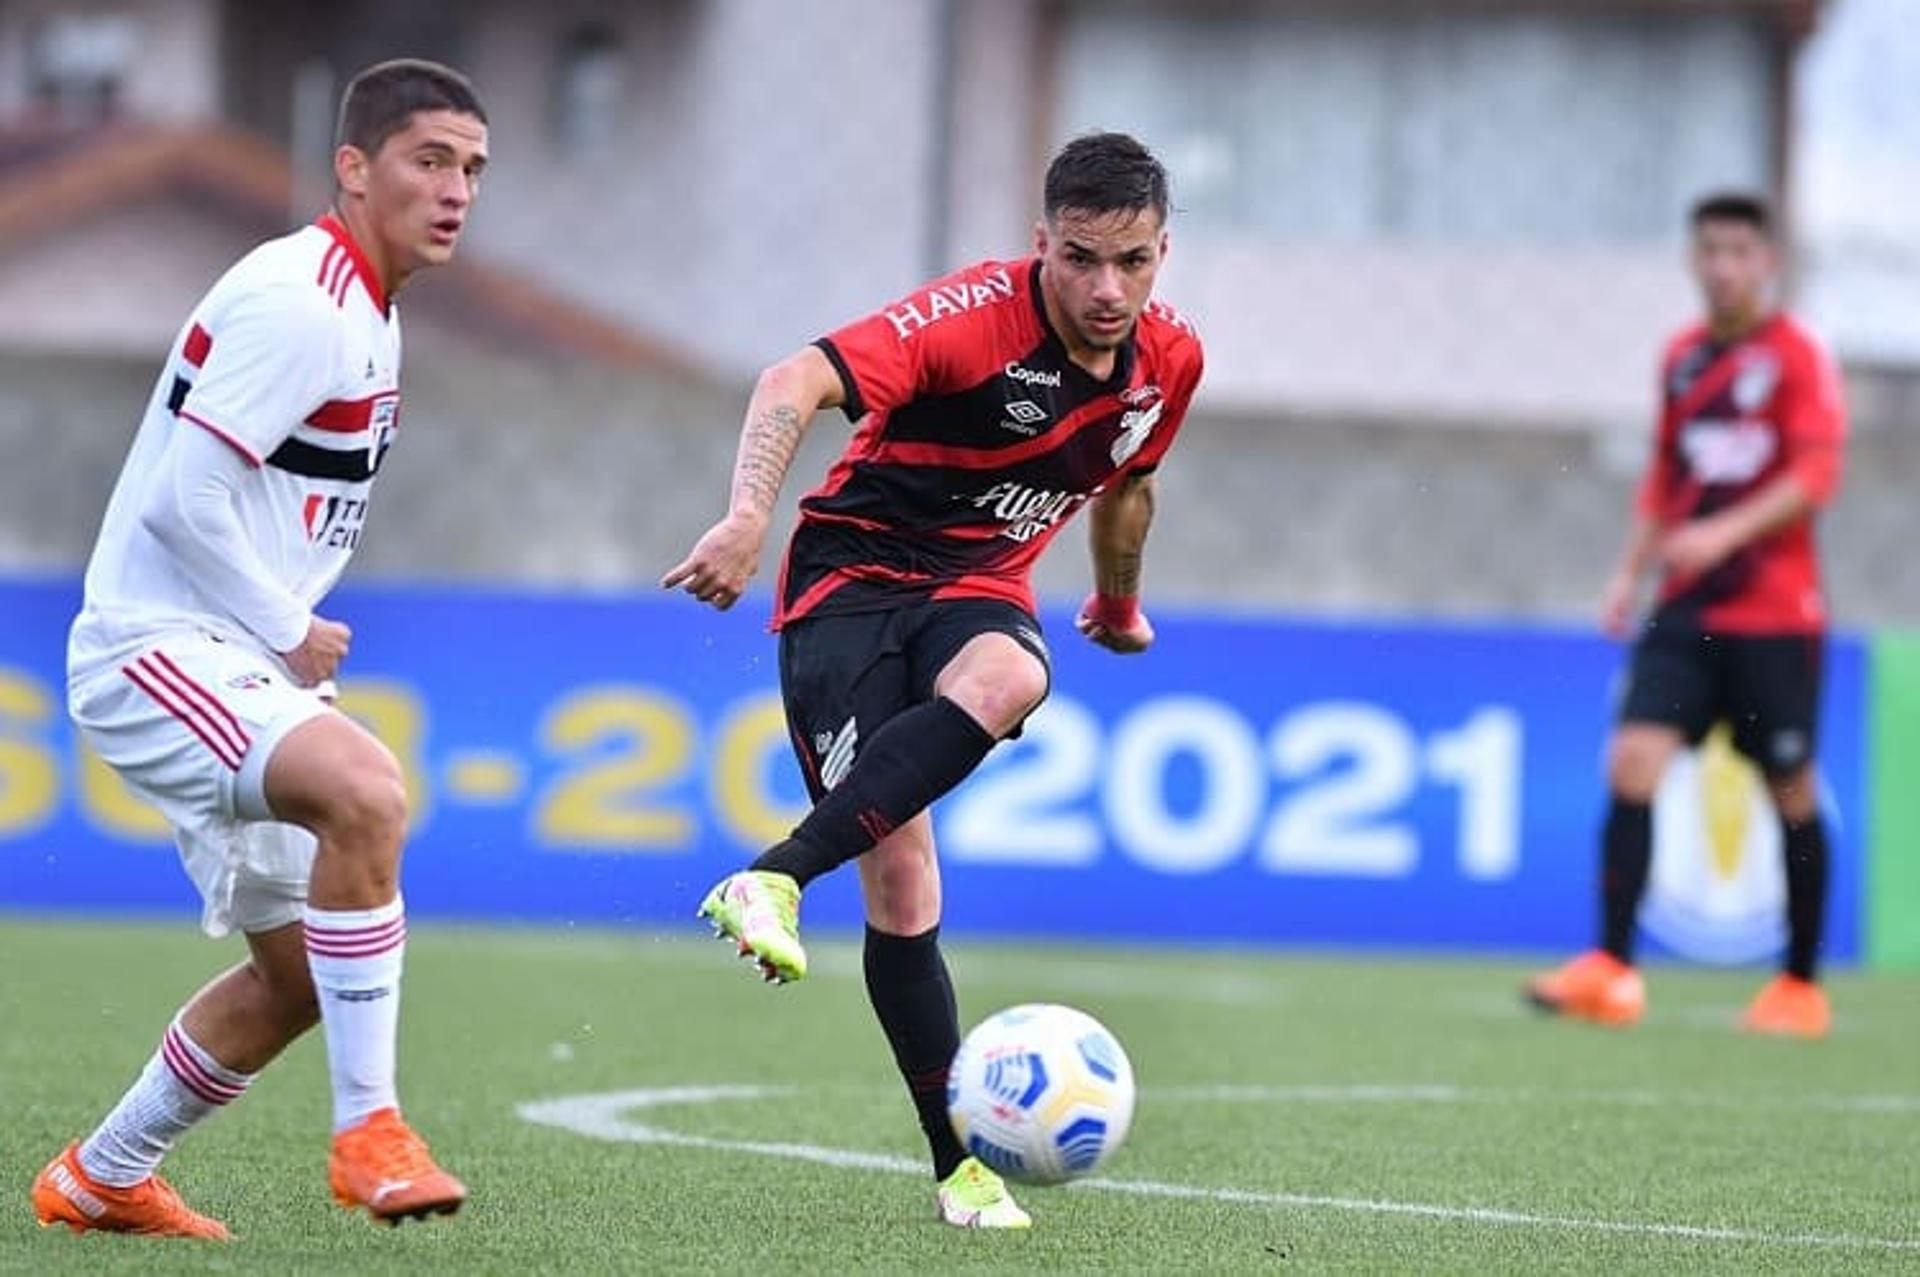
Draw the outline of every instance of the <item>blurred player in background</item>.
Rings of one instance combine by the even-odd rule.
[[[1028,578],[1034,561],[1075,510],[1090,506],[1094,589],[1075,622],[1085,638],[1118,654],[1145,651],[1154,633],[1138,604],[1142,551],[1154,509],[1154,472],[1177,432],[1202,373],[1201,345],[1189,324],[1149,296],[1168,247],[1166,172],[1141,143],[1121,134],[1093,134],[1071,141],[1050,164],[1032,258],[981,263],[954,273],[792,355],[761,374],[748,407],[726,515],[662,581],[719,608],[731,607],[757,569],[770,516],[798,442],[819,408],[842,407],[859,429],[823,485],[805,498],[779,583],[775,617],[787,720],[814,807],[790,837],[714,888],[699,910],[773,981],[800,979],[807,961],[797,935],[799,894],[813,878],[855,859],[868,913],[864,963],[868,990],[930,1144],[941,1218],[960,1226],[1025,1227],[1030,1221],[994,1174],[958,1144],[945,1113],[946,1072],[960,1041],[955,995],[937,943],[942,898],[928,805],[962,781],[1000,740],[1013,736],[1049,691],[1050,666]]]
[[[244,1093],[259,1071],[318,1019],[324,1023],[335,1116],[329,1179],[337,1200],[389,1221],[456,1210],[467,1194],[400,1117],[395,1090],[395,1044],[406,927],[397,881],[407,804],[399,767],[384,745],[332,706],[332,679],[349,649],[349,628],[314,612],[357,548],[373,481],[398,428],[400,332],[392,297],[418,271],[450,260],[486,163],[486,116],[465,77],[433,63],[397,60],[364,70],[346,89],[339,118],[335,208],[312,225],[258,247],[228,271],[193,311],[170,352],[105,515],[69,644],[69,708],[87,742],[171,822],[185,868],[204,897],[203,927],[210,935],[245,934],[248,959],[210,982],[177,1013],[141,1076],[91,1136],[55,1157],[32,1186],[39,1220],[84,1229],[225,1239],[225,1226],[190,1209],[155,1170],[181,1134]]]
[[[1708,314],[1670,342],[1661,370],[1663,402],[1655,450],[1639,494],[1624,556],[1605,590],[1601,616],[1609,633],[1627,633],[1641,576],[1653,566],[1663,573],[1656,607],[1639,632],[1609,762],[1610,806],[1603,831],[1600,946],[1529,983],[1526,996],[1544,1010],[1610,1024],[1631,1024],[1643,1014],[1645,989],[1632,961],[1636,913],[1647,882],[1652,844],[1652,802],[1667,765],[1681,749],[1698,743],[1716,720],[1730,723],[1734,745],[1763,772],[1780,820],[1786,861],[1788,943],[1783,970],[1749,1006],[1742,1024],[1751,1031],[1819,1038],[1830,1026],[1829,1000],[1816,982],[1828,876],[1828,836],[1820,805],[1815,750],[1826,612],[1821,590],[1812,521],[1838,488],[1846,420],[1838,374],[1814,336],[1773,303],[1778,263],[1769,207],[1757,198],[1734,194],[1708,197],[1691,210],[1692,266]]]

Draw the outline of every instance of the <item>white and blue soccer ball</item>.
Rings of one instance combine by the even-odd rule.
[[[1073,1008],[1051,1004],[1025,1004],[992,1015],[967,1034],[953,1062],[948,1083],[948,1109],[955,1132],[966,1150],[1006,1178],[1033,1184],[1055,1184],[1094,1173],[1118,1150],[1130,1128],[1136,1093],[1132,1066],[1116,1038],[1097,1020]]]

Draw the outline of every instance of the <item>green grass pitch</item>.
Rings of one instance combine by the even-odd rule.
[[[1524,968],[1509,964],[951,942],[966,1022],[1020,1000],[1066,1001],[1102,1017],[1127,1046],[1143,1086],[1133,1137],[1096,1186],[1022,1192],[1037,1224],[1029,1235],[962,1234],[934,1222],[930,1181],[902,1165],[920,1154],[919,1136],[861,986],[856,948],[816,936],[816,973],[795,987],[768,989],[703,936],[416,927],[409,947],[401,1083],[409,1114],[475,1194],[461,1216],[389,1231],[338,1210],[324,1190],[327,1099],[318,1034],[297,1045],[235,1108],[189,1138],[168,1166],[189,1201],[227,1221],[240,1240],[231,1247],[71,1234],[34,1227],[25,1188],[47,1156],[87,1129],[142,1065],[170,1011],[235,948],[198,939],[189,923],[0,920],[0,1269],[27,1272],[948,1272],[1887,1272],[1920,1270],[1920,980],[1844,974],[1833,980],[1839,1028],[1824,1044],[1750,1040],[1731,1030],[1760,973],[1653,968],[1649,1022],[1625,1033],[1537,1020],[1513,996]]]

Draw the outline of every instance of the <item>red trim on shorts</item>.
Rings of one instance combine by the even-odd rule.
[[[123,667],[123,673],[154,700],[185,725],[231,770],[239,772],[241,759],[205,719],[203,712],[190,707],[172,691],[140,660]]]
[[[215,695],[180,669],[164,651],[156,650],[149,654],[187,691],[196,696],[201,703],[215,713],[219,720],[224,720],[232,738],[244,749],[250,744],[250,737],[243,722]]]

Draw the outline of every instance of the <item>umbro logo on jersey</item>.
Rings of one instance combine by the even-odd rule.
[[[1045,408],[1030,400],[1018,400],[1004,404],[1007,417],[1000,422],[1001,428],[1029,437],[1038,434],[1042,423],[1046,421],[1049,414]]]

